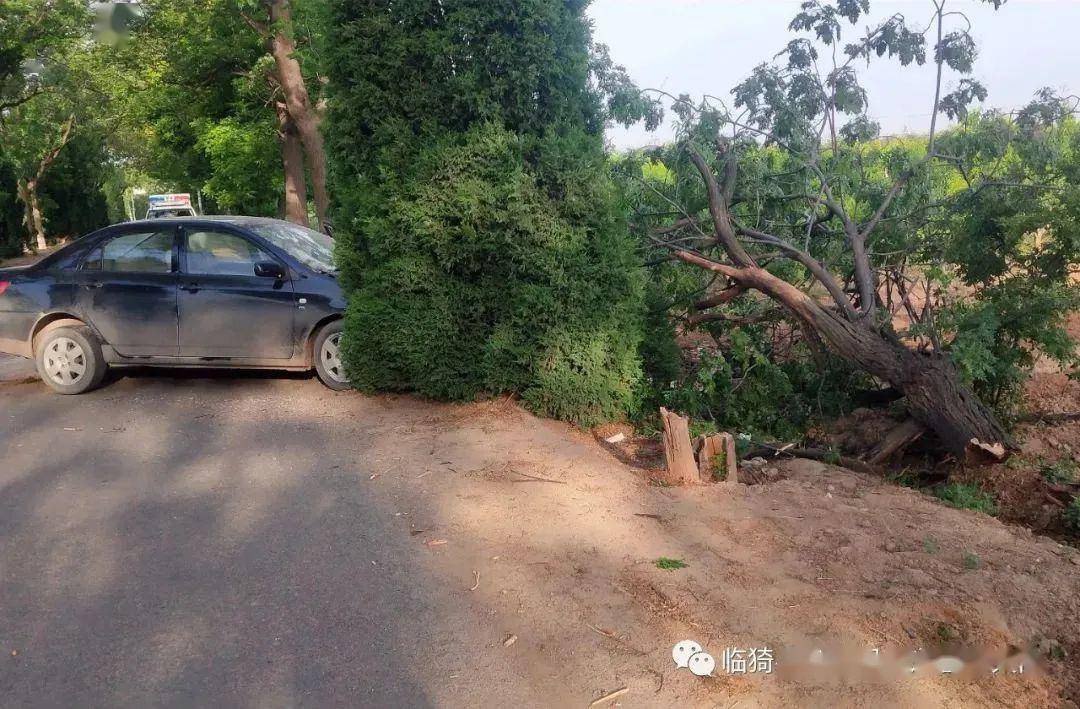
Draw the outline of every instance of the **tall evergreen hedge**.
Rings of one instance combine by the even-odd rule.
[[[364,389],[414,391],[437,398],[466,399],[515,391],[538,413],[587,425],[624,416],[634,403],[641,377],[638,349],[642,331],[643,277],[605,161],[601,101],[589,82],[590,31],[581,0],[331,0],[325,55],[331,80],[326,136],[330,156],[338,256],[350,302],[346,323],[346,363],[355,384]]]

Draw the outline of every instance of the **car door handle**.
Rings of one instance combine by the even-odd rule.
[[[103,283],[99,282],[90,282],[83,284],[85,288],[90,289],[99,289],[103,287]]]
[[[180,289],[184,291],[192,294],[197,293],[200,289],[199,284],[188,284],[180,287]]]

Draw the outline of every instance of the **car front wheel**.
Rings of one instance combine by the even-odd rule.
[[[343,391],[351,388],[350,384],[343,365],[341,352],[342,326],[341,321],[336,321],[329,324],[321,330],[314,344],[314,351],[316,372],[324,385],[335,391]]]
[[[50,330],[38,338],[35,349],[35,361],[38,372],[44,382],[57,393],[68,395],[81,394],[98,386],[104,378],[107,368],[101,352],[100,344],[91,330],[84,326],[66,326]]]

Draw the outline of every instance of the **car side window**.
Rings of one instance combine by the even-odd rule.
[[[111,272],[166,273],[172,272],[172,261],[174,237],[174,228],[158,231],[129,233],[115,237],[93,250],[85,259],[82,266],[84,270]]]
[[[253,276],[256,263],[270,261],[276,263],[276,259],[245,238],[230,233],[209,231],[191,231],[187,233],[186,243],[187,273],[194,275],[218,275]]]

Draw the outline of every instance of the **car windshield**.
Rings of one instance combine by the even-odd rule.
[[[328,273],[336,272],[333,259],[333,241],[326,235],[298,225],[279,222],[267,222],[265,223],[246,223],[246,227],[288,253],[302,263],[317,271]]]
[[[195,216],[193,211],[190,209],[181,208],[177,209],[158,209],[150,210],[147,217],[149,219],[153,219],[174,218]]]

